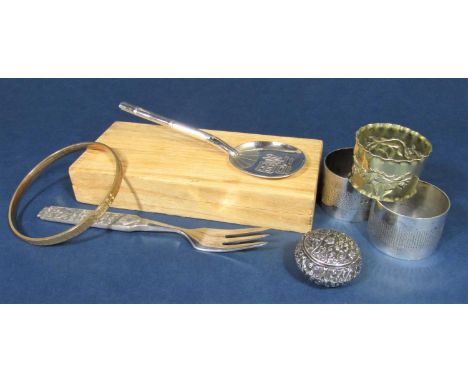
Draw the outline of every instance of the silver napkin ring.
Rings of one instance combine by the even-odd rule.
[[[327,155],[324,161],[324,172],[322,188],[321,205],[325,212],[331,216],[338,219],[351,222],[357,222],[367,220],[371,204],[371,199],[357,191],[350,183],[348,178],[351,173],[353,162],[353,147],[343,148],[333,151]]]
[[[408,199],[393,203],[375,201],[371,208],[368,225],[368,231],[371,242],[379,249],[390,256],[407,260],[418,260],[429,256],[436,248],[442,234],[447,214],[450,208],[450,201],[447,195],[440,188],[420,180],[417,186],[417,191],[415,195]]]

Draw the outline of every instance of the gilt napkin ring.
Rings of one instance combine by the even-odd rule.
[[[350,181],[357,190],[368,197],[381,201],[392,202],[408,198],[416,193],[419,176],[423,168],[425,159],[429,156],[432,150],[432,145],[424,136],[408,128],[398,125],[386,123],[376,123],[363,126],[356,133],[356,143],[354,149],[354,159]]]

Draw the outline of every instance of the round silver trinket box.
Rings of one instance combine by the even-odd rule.
[[[300,270],[313,282],[321,286],[330,287],[337,287],[349,282],[356,278],[360,274],[362,258],[360,250],[356,242],[349,236],[341,232],[329,229],[318,229],[306,233],[296,247],[295,252],[295,260]]]

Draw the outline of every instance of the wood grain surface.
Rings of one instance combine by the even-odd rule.
[[[227,153],[211,145],[167,128],[154,125],[123,122],[116,122],[96,140],[114,148],[124,165],[124,182],[113,204],[114,207],[183,216],[300,232],[305,232],[311,229],[323,141],[313,139],[295,138],[210,130],[204,130],[221,138],[233,146],[250,141],[279,141],[299,147],[306,155],[306,163],[302,169],[288,178],[278,179],[266,179],[254,177],[238,170],[230,164]],[[99,151],[89,149],[72,164],[69,171],[76,199],[83,203],[97,204],[101,201],[113,179],[113,168],[111,158]]]

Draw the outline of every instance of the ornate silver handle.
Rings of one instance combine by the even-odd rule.
[[[143,218],[136,215],[107,212],[95,222],[92,227],[97,228],[128,232],[139,231],[166,232],[175,232],[180,233],[181,228],[152,220]],[[49,206],[42,209],[37,216],[43,220],[69,224],[77,224],[85,218],[89,214],[93,212],[93,210],[55,206]]]
[[[118,107],[124,111],[141,118],[163,126],[169,127],[182,133],[210,143],[225,151],[230,155],[233,156],[237,155],[237,151],[231,146],[219,138],[203,131],[180,123],[137,106],[125,102],[121,102]]]

